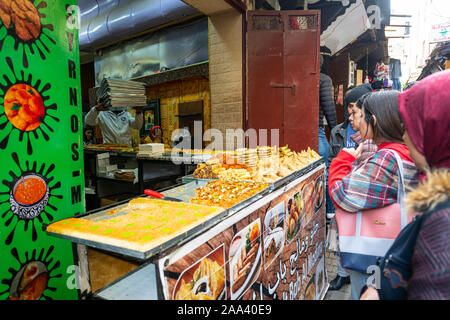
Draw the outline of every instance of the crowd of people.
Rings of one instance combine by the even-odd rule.
[[[328,192],[336,213],[330,224],[337,224],[338,244],[337,257],[338,275],[330,284],[330,289],[336,290],[346,283],[351,283],[351,298],[355,300],[386,299],[450,299],[450,89],[450,69],[429,76],[403,92],[392,90],[374,92],[368,83],[349,89],[345,97],[344,115],[345,121],[332,129],[327,156]],[[379,266],[381,281],[373,282],[370,266]]]

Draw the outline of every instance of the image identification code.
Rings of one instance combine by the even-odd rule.
[[[222,305],[222,310],[221,314],[224,315],[250,315],[248,314],[257,315],[266,315],[271,314],[271,306],[269,305],[248,305],[244,307],[240,305],[235,306],[233,305]]]
[[[177,314],[180,315],[197,315],[202,316],[206,318],[213,314],[228,315],[268,315],[272,313],[272,309],[271,305],[249,305],[243,306],[238,304],[236,305],[233,304],[227,305],[222,304],[220,309],[211,307],[203,306],[192,306],[186,305],[178,307]]]

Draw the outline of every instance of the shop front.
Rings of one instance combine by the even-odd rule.
[[[247,9],[243,1],[216,1],[221,7],[194,8],[181,1],[156,1],[108,2],[46,0],[40,4],[26,0],[20,8],[28,28],[22,28],[10,6],[0,18],[0,58],[3,62],[0,87],[0,148],[2,169],[0,191],[0,246],[2,254],[0,269],[0,298],[13,300],[140,299],[185,300],[315,300],[324,298],[328,285],[325,263],[325,164],[317,153],[318,71],[320,12],[310,11],[282,17],[292,23],[292,30],[284,35],[288,39],[300,39],[305,46],[287,46],[279,71],[284,72],[294,66],[293,60],[300,58],[304,64],[296,65],[297,75],[286,73],[279,83],[256,78],[265,65],[255,66],[257,53],[247,50]],[[106,142],[107,134],[96,121],[91,128],[93,136],[86,138],[87,114],[100,102],[120,118],[142,116],[142,125],[130,128],[130,143]],[[265,129],[281,130],[282,140],[274,144],[261,140]],[[230,130],[235,132],[232,142],[210,147]],[[194,134],[187,148],[181,141],[191,139],[182,133],[201,131],[199,141]],[[144,3],[160,4],[155,12],[144,11]],[[271,108],[284,116],[276,121],[269,116]],[[274,93],[278,98],[264,104],[264,95]],[[256,141],[252,137],[247,129],[257,130]],[[294,89],[284,86],[286,81],[294,85]],[[127,18],[126,13],[143,11]]]

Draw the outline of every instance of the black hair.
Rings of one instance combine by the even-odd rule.
[[[91,140],[93,141],[95,138],[95,131],[93,127],[86,125],[85,125],[83,129],[83,141],[87,141],[86,132],[89,130],[93,131],[92,132]]]
[[[367,84],[363,84],[363,85],[356,86],[352,86],[348,88],[344,98],[344,117],[345,121],[349,122],[349,117],[347,109],[350,102],[351,103],[357,103],[359,99],[372,92],[371,91],[371,86]],[[362,105],[358,107],[361,109]]]
[[[389,90],[387,91],[382,91],[371,93],[360,98],[364,113],[364,118],[367,123],[372,126],[373,132],[373,139],[375,143],[388,142],[398,142],[403,143],[404,128],[402,124],[400,112],[399,110],[398,99],[399,92],[395,90]],[[374,118],[375,115],[376,123]]]
[[[328,47],[324,46],[321,46],[320,49],[320,62],[321,60],[320,67],[321,68],[320,72],[328,75],[329,73],[329,65],[331,58],[331,51]]]
[[[372,93],[373,92],[368,92],[370,93],[367,93],[362,96],[356,101],[355,106],[356,106],[360,109],[362,109],[363,105],[365,101]]]

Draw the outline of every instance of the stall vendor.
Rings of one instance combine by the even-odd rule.
[[[85,116],[85,122],[87,125],[94,126],[99,125],[102,133],[104,143],[109,143],[126,144],[131,147],[132,145],[132,138],[130,128],[139,130],[143,124],[143,116],[142,112],[143,108],[136,108],[136,117],[133,117],[129,112],[121,110],[122,111],[111,110],[107,108],[99,101]]]
[[[162,130],[160,126],[153,126],[150,132],[150,136],[151,138],[153,143],[162,143]]]
[[[86,125],[84,126],[83,137],[83,145],[86,146],[86,145],[95,144],[94,129],[90,126]]]

